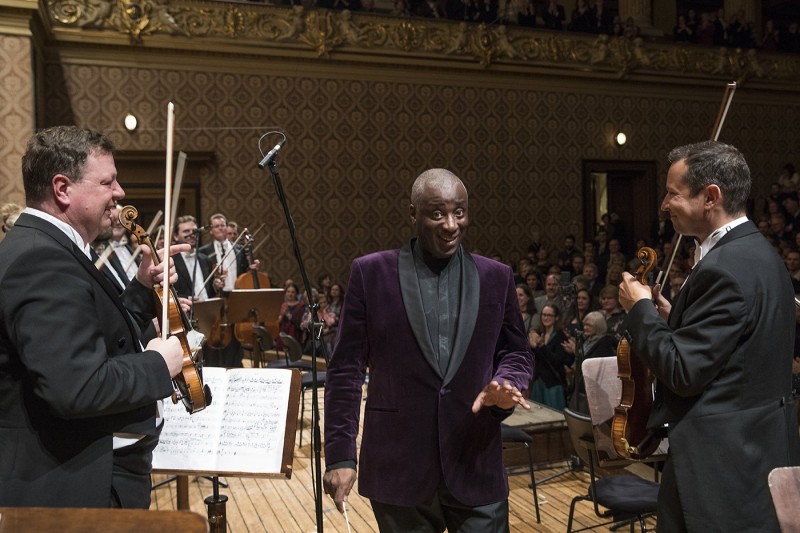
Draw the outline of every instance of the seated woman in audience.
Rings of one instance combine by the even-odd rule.
[[[608,269],[606,276],[605,285],[609,285],[618,286],[622,281],[622,275],[624,271],[624,267],[614,262]]]
[[[540,318],[537,312],[532,292],[527,284],[518,284],[516,287],[516,292],[519,305],[522,315],[524,328],[526,332],[531,330],[538,326]]]
[[[534,298],[539,296],[544,295],[544,291],[543,286],[541,275],[538,271],[534,269],[529,271],[525,278],[525,282],[531,290]]]
[[[586,315],[583,321],[583,330],[582,339],[576,336],[568,338],[562,345],[565,351],[575,356],[574,371],[575,389],[569,402],[570,408],[583,413],[588,413],[588,408],[582,374],[581,365],[585,359],[600,357],[609,357],[617,355],[613,338],[607,335],[607,325],[602,313],[597,310]]]
[[[328,302],[329,307],[331,312],[334,313],[337,318],[337,322],[342,309],[343,302],[344,298],[344,291],[342,285],[337,283],[333,283],[330,287],[330,292]]]
[[[588,289],[584,287],[580,287],[576,291],[575,301],[571,308],[566,310],[565,315],[565,326],[567,335],[571,337],[575,336],[577,332],[583,328],[583,321],[586,315],[592,311],[592,296]]]
[[[304,331],[302,328],[302,323],[305,311],[305,305],[303,301],[299,299],[299,290],[296,284],[289,282],[285,286],[285,301],[281,306],[280,314],[278,318],[279,322],[279,331],[287,334],[298,340],[302,347],[304,340]],[[279,349],[283,349],[283,344],[279,339],[276,340],[276,345]]]
[[[600,310],[606,321],[608,331],[606,332],[615,339],[615,348],[624,334],[622,323],[626,315],[624,310],[619,303],[619,290],[617,286],[611,285],[606,285],[600,292]]]
[[[559,308],[547,305],[541,311],[541,323],[539,328],[528,331],[528,338],[530,346],[535,356],[536,364],[535,377],[530,387],[532,400],[559,410],[565,408],[565,365],[571,365],[574,359],[572,355],[567,353],[561,345],[567,340],[560,327],[559,314]]]

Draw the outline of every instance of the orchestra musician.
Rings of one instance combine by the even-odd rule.
[[[326,374],[325,403],[325,454],[327,466],[323,485],[341,513],[356,478],[356,441],[364,375],[369,366],[369,385],[360,458],[359,493],[370,498],[380,531],[455,531],[508,532],[508,484],[502,461],[500,423],[518,404],[528,407],[520,392],[528,386],[532,372],[532,361],[515,292],[513,273],[509,267],[465,251],[461,244],[468,225],[468,196],[462,181],[445,169],[430,169],[419,176],[412,187],[410,217],[418,237],[398,250],[379,252],[354,260],[340,319],[338,339]]]
[[[117,180],[111,140],[101,134],[69,125],[39,131],[31,137],[21,163],[27,207],[0,245],[0,487],[0,506],[114,507],[149,508],[150,498],[150,476],[152,455],[161,427],[157,402],[173,393],[172,378],[182,370],[182,349],[177,338],[151,340],[143,350],[140,340],[140,326],[154,315],[153,284],[163,281],[163,264],[155,267],[147,249],[134,279],[121,295],[90,261],[88,244],[112,224],[113,207],[125,194]]]
[[[210,257],[214,265],[221,265],[218,272],[223,283],[220,293],[224,297],[234,290],[237,277],[251,269],[258,269],[260,262],[256,259],[253,264],[249,265],[242,246],[227,239],[228,224],[224,215],[219,213],[211,215],[209,221],[211,234],[214,240],[210,243],[199,248],[198,252]],[[221,366],[229,368],[242,368],[242,346],[231,331],[227,345],[215,349],[208,342],[204,348],[206,366]]]
[[[214,296],[217,289],[221,289],[224,282],[221,278],[215,277],[209,278],[213,267],[210,259],[196,249],[198,230],[196,219],[190,215],[177,217],[173,237],[176,244],[187,244],[192,248],[187,252],[176,253],[172,256],[178,276],[178,279],[174,287],[179,296],[191,299],[195,301],[204,301]],[[208,279],[207,284],[203,282]]]
[[[798,436],[790,394],[790,382],[794,328],[793,290],[788,274],[775,251],[744,213],[751,186],[750,171],[741,153],[734,147],[713,140],[674,149],[670,154],[665,197],[660,209],[668,212],[677,232],[697,240],[695,263],[673,305],[664,298],[658,286],[650,289],[626,273],[620,287],[620,302],[628,313],[623,325],[630,337],[632,351],[656,376],[656,393],[647,427],[658,428],[667,425],[669,450],[658,497],[658,532],[747,532],[780,531],[766,480],[772,468],[798,464]]]

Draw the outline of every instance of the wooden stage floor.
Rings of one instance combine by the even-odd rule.
[[[311,395],[309,391],[306,398],[303,446],[295,449],[293,477],[288,479],[221,477],[230,486],[219,491],[229,498],[226,507],[228,531],[234,533],[253,532],[279,532],[302,533],[316,531],[316,526],[309,442],[309,432]],[[588,473],[569,471],[565,463],[551,469],[537,470],[536,475],[537,480],[562,471],[566,473],[538,486],[541,517],[541,524],[536,523],[532,492],[528,485],[530,481],[527,467],[514,468],[509,471],[510,494],[509,499],[511,532],[538,532],[553,533],[566,531],[570,502],[577,494],[586,494],[589,478]],[[361,533],[378,531],[369,502],[357,495],[357,485],[351,494],[348,514],[352,531]],[[189,498],[191,510],[207,517],[204,499],[212,494],[212,483],[205,478],[189,477]],[[176,484],[171,483],[153,491],[151,510],[175,510],[177,501]],[[347,524],[326,495],[323,501],[323,527],[325,531],[347,532]],[[574,529],[603,523],[595,516],[590,502],[582,502],[577,505]],[[154,475],[154,482],[159,482],[168,476]],[[648,530],[654,526],[654,519],[648,519]],[[608,531],[607,526],[597,530]]]

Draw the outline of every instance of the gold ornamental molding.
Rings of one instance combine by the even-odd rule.
[[[61,30],[80,31],[83,43],[110,33],[126,35],[132,46],[162,47],[177,46],[177,39],[213,42],[213,51],[221,53],[251,54],[302,52],[324,59],[334,59],[346,54],[349,60],[372,60],[376,56],[398,58],[443,60],[456,69],[459,65],[522,69],[529,67],[594,72],[621,79],[636,75],[660,78],[735,80],[741,85],[754,81],[796,92],[800,78],[800,56],[726,48],[712,48],[600,35],[596,36],[520,28],[515,26],[491,25],[417,18],[398,18],[367,13],[223,2],[182,0],[41,0],[46,7],[51,29],[57,40]]]

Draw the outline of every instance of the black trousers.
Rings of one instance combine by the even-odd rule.
[[[686,532],[687,528],[678,491],[677,482],[671,457],[668,457],[663,469],[658,497],[657,526],[659,533],[679,533]]]
[[[114,451],[113,458],[112,481],[110,500],[110,508],[149,509],[151,501],[151,485],[150,474],[152,470],[152,463],[153,451],[158,443],[158,436],[145,436],[144,438],[132,445]]]
[[[420,506],[412,507],[398,506],[370,500],[381,533],[442,533],[446,528],[449,533],[509,533],[508,500],[475,507],[464,505],[455,499],[444,484],[440,484],[431,502]]]

